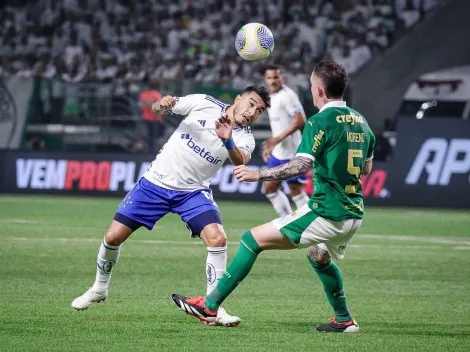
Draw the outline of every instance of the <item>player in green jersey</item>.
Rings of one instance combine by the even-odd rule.
[[[261,251],[273,249],[283,250],[308,247],[307,258],[323,284],[328,299],[335,313],[335,317],[327,324],[316,327],[319,332],[359,332],[359,327],[349,312],[344,293],[342,276],[337,264],[330,258],[343,259],[345,250],[350,240],[361,225],[364,208],[360,177],[371,172],[375,138],[365,119],[361,114],[347,106],[342,98],[347,84],[347,74],[342,66],[331,61],[323,61],[316,65],[310,78],[313,101],[319,112],[308,120],[303,131],[302,141],[295,158],[288,163],[277,167],[256,171],[244,166],[238,166],[233,170],[238,180],[247,182],[271,180],[284,180],[304,174],[313,167],[314,193],[307,204],[293,213],[252,229],[243,234],[237,253],[213,292],[205,297],[201,296],[190,298],[174,293],[172,297],[176,305],[185,312],[194,316],[209,325],[216,323],[218,308],[226,298],[248,274]]]

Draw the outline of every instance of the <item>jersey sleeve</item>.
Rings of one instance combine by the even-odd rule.
[[[199,104],[201,100],[201,96],[204,97],[204,95],[196,94],[191,94],[193,95],[189,95],[182,97],[175,97],[176,101],[176,103],[170,111],[172,113],[185,116],[187,115]]]
[[[321,120],[316,120],[312,117],[306,123],[303,131],[301,143],[297,151],[296,156],[300,156],[309,158],[313,161],[320,156],[324,149],[327,141],[327,137],[326,129],[321,122]]]
[[[305,121],[306,119],[304,110],[297,95],[293,93],[289,95],[289,98],[287,102],[286,101],[287,110],[289,118],[291,118],[295,115],[300,112],[302,115]]]
[[[374,156],[374,152],[376,140],[375,136],[372,132],[371,134],[371,140],[368,148],[367,153],[366,161],[371,160],[372,160]]]
[[[239,141],[236,145],[238,148],[244,151],[248,154],[249,158],[250,161],[251,159],[251,155],[253,152],[255,148],[255,141],[252,133],[249,131],[242,136]]]

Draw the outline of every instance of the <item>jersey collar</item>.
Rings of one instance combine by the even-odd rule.
[[[337,108],[346,107],[346,102],[344,101],[331,101],[327,103],[318,111],[321,112],[328,108],[337,107]]]

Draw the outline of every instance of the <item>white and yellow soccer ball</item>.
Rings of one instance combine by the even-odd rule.
[[[268,27],[259,23],[249,23],[240,28],[235,39],[235,48],[238,54],[245,60],[250,61],[263,60],[270,56],[274,48],[274,38],[272,33]]]

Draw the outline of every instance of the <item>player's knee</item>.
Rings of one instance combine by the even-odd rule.
[[[276,183],[270,182],[265,182],[264,185],[264,193],[267,194],[271,194],[277,192],[278,188],[278,185]]]
[[[220,231],[216,231],[212,232],[208,237],[207,235],[207,240],[206,245],[209,247],[225,247],[227,244],[227,240],[226,236],[224,232],[219,230]]]
[[[316,245],[309,247],[308,250],[307,254],[311,259],[320,264],[324,264],[327,263],[327,262],[330,257],[328,251]]]
[[[106,232],[105,237],[105,239],[106,243],[112,246],[120,246],[124,241],[124,239],[122,235],[118,232],[113,230],[114,229],[110,229]]]
[[[263,249],[258,242],[254,237],[251,230],[247,230],[242,236],[241,239],[241,243],[252,252],[256,254],[262,253]]]
[[[293,183],[294,184],[289,184],[290,194],[293,198],[294,197],[298,195],[302,192],[302,186],[301,184]]]

